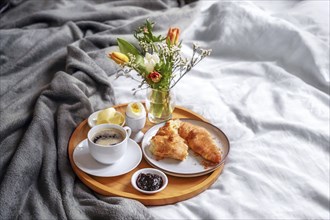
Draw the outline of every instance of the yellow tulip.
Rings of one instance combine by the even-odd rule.
[[[171,44],[174,45],[172,44],[177,44],[179,39],[180,29],[178,28],[169,28],[167,36],[167,40],[170,41]]]
[[[110,54],[108,54],[108,58],[109,57],[113,60],[118,64],[123,64],[128,62],[129,60],[129,59],[125,54],[118,52],[113,52]]]

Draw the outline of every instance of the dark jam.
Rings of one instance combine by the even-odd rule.
[[[160,189],[163,185],[163,181],[162,177],[156,174],[147,173],[147,174],[142,173],[138,175],[136,182],[137,186],[141,189],[147,191],[154,191]]]

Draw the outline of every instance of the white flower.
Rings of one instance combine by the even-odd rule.
[[[146,53],[144,60],[144,62],[146,69],[148,72],[152,72],[153,71],[156,64],[159,63],[160,60],[158,55],[156,54],[158,53],[149,54],[151,53]]]

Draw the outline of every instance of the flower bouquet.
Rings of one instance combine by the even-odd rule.
[[[139,81],[141,85],[133,89],[134,93],[140,90],[147,89],[147,99],[146,104],[149,120],[153,122],[160,122],[170,119],[175,106],[175,98],[173,98],[171,89],[196,65],[204,58],[210,54],[212,50],[205,50],[193,43],[193,53],[190,59],[185,58],[181,53],[181,48],[182,42],[179,42],[180,29],[176,28],[169,28],[167,36],[155,35],[153,32],[154,23],[146,19],[146,23],[139,27],[134,33],[134,37],[137,39],[138,47],[120,38],[117,39],[120,52],[112,52],[107,56],[121,66],[117,73],[117,77],[124,76]],[[131,73],[133,69],[141,79],[136,79]]]

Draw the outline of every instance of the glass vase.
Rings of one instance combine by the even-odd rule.
[[[175,106],[176,100],[175,94],[173,90],[161,90],[148,88],[147,91],[146,103],[146,107],[148,112],[148,118],[150,122],[154,123],[158,123],[166,121],[172,118],[172,114],[174,110]]]

